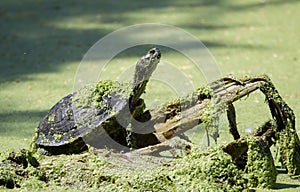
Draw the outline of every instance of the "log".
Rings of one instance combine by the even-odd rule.
[[[150,130],[151,132],[147,134],[136,134],[137,141],[141,135],[155,136],[157,138],[152,143],[148,141],[147,145],[152,145],[163,142],[192,128],[201,123],[206,123],[207,125],[221,114],[228,109],[228,105],[258,89],[266,83],[266,81],[259,78],[251,78],[247,79],[242,82],[231,78],[225,78],[212,83],[207,87],[212,91],[204,97],[202,92],[193,92],[188,98],[192,99],[188,103],[184,97],[167,103],[162,106],[150,111],[151,119],[145,123],[139,124],[138,128],[133,122],[134,130],[139,130],[138,133],[142,130],[146,132]],[[170,110],[170,106],[175,106],[179,109]]]
[[[159,144],[192,128],[201,123],[205,123],[207,131],[215,138],[218,130],[211,131],[212,127],[210,126],[214,120],[221,114],[226,111],[231,133],[235,140],[224,147],[224,151],[231,155],[235,161],[246,161],[243,157],[247,151],[247,147],[246,138],[240,138],[236,125],[235,110],[233,104],[236,101],[248,95],[254,91],[259,90],[265,95],[273,120],[268,121],[256,130],[252,137],[256,137],[268,148],[275,144],[278,145],[281,157],[281,161],[283,165],[288,171],[289,175],[300,175],[300,145],[299,138],[296,132],[295,123],[295,117],[293,111],[284,101],[270,80],[267,76],[252,78],[248,77],[240,79],[228,78],[223,78],[208,85],[209,92],[205,94],[200,90],[206,90],[202,88],[188,96],[189,102],[184,98],[179,99],[169,102],[158,108],[150,111],[150,118],[147,122],[142,124],[138,127],[134,127],[134,130],[152,130],[146,134],[135,134],[136,140],[138,144],[139,148]],[[151,150],[143,149],[144,153]],[[240,163],[245,165],[245,162]]]

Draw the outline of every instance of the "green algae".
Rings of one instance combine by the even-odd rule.
[[[54,186],[58,187],[63,186],[75,190],[81,190],[85,189],[105,191],[203,191],[237,191],[248,190],[247,177],[243,170],[240,170],[233,162],[231,156],[223,151],[222,147],[215,147],[203,152],[198,147],[193,147],[189,154],[182,158],[172,159],[150,156],[142,156],[131,154],[123,154],[113,153],[107,150],[103,150],[99,152],[91,150],[85,153],[76,155],[70,155],[48,156],[39,157],[40,166],[36,167],[30,166],[26,167],[18,166],[18,172],[15,169],[16,164],[2,163],[0,165],[1,172],[6,174],[0,178],[6,178],[6,188],[9,183],[14,183],[13,187],[18,188],[37,189],[41,189]],[[21,176],[19,172],[22,172]]]
[[[54,122],[55,120],[55,114],[51,114],[48,118],[49,123],[50,122]]]
[[[216,114],[215,116],[213,111],[214,105],[211,104],[213,103],[209,103],[207,107],[206,107],[204,111],[201,115],[200,117],[202,122],[204,123],[206,130],[210,136],[211,135],[215,140],[217,138],[218,130],[218,125],[217,120],[218,122],[218,117]]]
[[[248,138],[247,139],[248,148],[247,155],[247,164],[245,170],[247,177],[248,181],[247,185],[250,187],[261,188],[272,188],[276,182],[277,172],[272,155],[268,147],[264,142],[259,140],[255,137],[250,137]]]
[[[76,93],[73,95],[72,100],[73,103],[76,103],[76,107],[84,107],[82,108],[89,107],[97,107],[101,106],[101,100],[102,102],[104,96],[108,96],[109,93],[111,93],[116,84],[116,82],[111,80],[102,80],[104,81],[100,81],[95,85],[88,85],[82,88]]]
[[[200,161],[191,161],[195,159],[185,159],[189,161],[187,162],[178,161],[167,165],[157,166],[154,165],[146,168],[137,167],[133,164],[129,165],[119,160],[109,158],[109,160],[101,157],[90,154],[87,156],[82,156],[78,159],[73,156],[62,156],[58,159],[47,159],[38,171],[34,171],[31,169],[26,169],[25,171],[31,179],[23,178],[13,172],[5,172],[9,177],[15,183],[15,187],[26,187],[30,189],[32,186],[37,187],[31,183],[40,183],[41,185],[37,188],[42,188],[46,186],[68,186],[72,189],[84,189],[88,188],[96,190],[107,191],[114,191],[118,189],[122,191],[187,191],[207,189],[218,191],[218,189],[232,189],[229,191],[238,191],[241,187],[228,186],[226,187],[224,183],[220,184],[221,179],[215,171],[216,174],[206,179],[206,171],[216,170],[213,168],[200,170],[200,173],[196,172],[194,168],[202,168],[207,166],[206,164],[202,165]],[[183,167],[179,169],[174,169],[176,165],[178,166],[179,164]],[[215,163],[213,167],[217,167],[221,163]],[[222,168],[227,167],[226,160]],[[234,170],[231,174],[237,174]],[[74,159],[79,160],[79,162],[74,161]]]
[[[288,174],[291,176],[300,174],[300,159],[299,150],[297,154],[296,151],[296,147],[295,149],[296,143],[296,131],[293,129],[285,129],[278,134],[278,142],[277,144],[279,152],[279,156],[278,158],[284,168],[288,170]]]
[[[287,169],[289,175],[300,175],[300,152],[295,150],[300,148],[300,142],[296,132],[295,123],[295,116],[292,110],[282,98],[271,81],[268,76],[263,76],[264,79],[266,79],[267,83],[259,89],[264,93],[266,97],[266,101],[268,102],[272,116],[276,120],[277,126],[276,134],[275,138],[277,142],[276,145],[278,149],[279,153],[279,160],[282,164],[283,167]]]
[[[61,139],[63,136],[63,134],[55,133],[53,135],[54,140],[61,140]]]
[[[212,97],[214,92],[213,91],[209,86],[204,86],[197,88],[196,93],[198,97],[199,100],[203,100],[209,98],[211,98]]]
[[[209,191],[240,191],[246,188],[246,181],[243,177],[243,172],[237,168],[237,167],[233,162],[231,156],[223,151],[222,148],[212,148],[207,151],[200,153],[197,149],[192,151],[192,153],[184,158],[185,162],[183,166],[175,171],[176,175],[180,176],[180,183],[184,183],[185,187],[187,187],[188,191],[198,190]],[[200,187],[196,186],[199,185]]]
[[[130,154],[114,153],[108,150],[98,151],[92,148],[86,153],[74,155],[45,156],[41,155],[37,157],[39,161],[39,166],[22,166],[22,163],[9,163],[6,156],[0,165],[0,171],[5,174],[1,175],[0,180],[3,186],[8,187],[32,190],[33,189],[42,189],[46,187],[63,187],[69,190],[83,190],[88,189],[94,191],[184,191],[251,191],[252,187],[265,188],[269,188],[273,186],[276,180],[276,171],[270,151],[260,141],[255,138],[249,137],[246,141],[248,147],[246,168],[242,169],[237,166],[230,155],[223,150],[223,146],[219,146],[212,147],[205,151],[195,146],[182,158],[171,159],[160,157],[135,155],[134,153]]]
[[[30,170],[31,168],[36,169],[39,165],[39,164],[38,160],[34,157],[32,152],[28,150],[23,149],[19,151],[10,151],[6,153],[1,153],[0,160],[0,186],[3,186],[11,189],[16,187],[18,188],[22,186],[22,182],[26,180],[23,178],[28,179],[28,172],[25,170]]]
[[[131,88],[131,84],[129,83],[120,83],[116,81],[108,80],[101,80],[95,85],[88,85],[82,88],[72,96],[71,100],[75,104],[77,108],[81,107],[82,108],[87,108],[110,109],[107,103],[104,103],[103,100],[106,97],[110,98],[113,97],[117,97],[126,100],[128,100],[132,91]]]
[[[191,94],[187,94],[187,95],[173,100],[165,103],[164,105],[159,107],[161,111],[165,114],[167,120],[175,116],[182,111],[186,109],[188,109],[197,104],[197,102],[202,102],[207,99],[211,99],[213,92],[210,88],[209,86],[203,86],[198,88],[193,92]],[[208,113],[209,113],[210,109],[208,109],[207,112],[208,112],[207,115],[208,123],[210,116]],[[206,115],[203,116],[206,117]]]

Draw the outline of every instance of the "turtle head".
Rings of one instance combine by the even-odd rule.
[[[136,65],[133,83],[133,89],[130,101],[130,108],[133,109],[136,105],[140,97],[144,92],[148,81],[153,72],[156,68],[160,60],[161,56],[160,50],[157,48],[151,48],[147,53],[147,54],[140,58]]]
[[[140,58],[136,65],[134,78],[133,85],[134,87],[138,86],[143,83],[146,83],[149,79],[153,72],[156,68],[158,63],[159,63],[161,56],[160,50],[157,48],[151,48],[147,53],[147,54]]]

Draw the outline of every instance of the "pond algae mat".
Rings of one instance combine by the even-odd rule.
[[[254,191],[261,188],[266,189],[274,187],[277,176],[277,170],[269,147],[276,146],[278,153],[277,157],[290,177],[299,179],[300,171],[300,145],[299,138],[295,130],[295,117],[292,110],[283,100],[268,77],[247,77],[238,79],[230,78],[224,78],[209,85],[202,92],[198,90],[195,94],[202,97],[195,97],[199,100],[196,105],[187,106],[187,109],[175,111],[168,118],[163,129],[169,128],[160,134],[170,138],[175,135],[175,131],[184,131],[178,126],[174,126],[173,119],[178,119],[178,115],[182,116],[181,126],[189,127],[191,120],[185,122],[185,112],[189,113],[200,106],[211,106],[199,113],[207,115],[198,115],[198,121],[206,123],[214,119],[211,94],[215,93],[221,101],[226,103],[214,103],[218,109],[225,106],[229,123],[229,130],[235,140],[224,145],[216,145],[204,150],[200,146],[176,137],[163,141],[158,144],[126,152],[116,152],[111,149],[98,149],[91,147],[86,151],[79,154],[44,155],[43,151],[34,147],[17,151],[1,152],[0,175],[0,185],[2,189],[33,190],[53,189],[68,190],[123,191]],[[235,110],[232,103],[258,89],[265,95],[266,101],[270,108],[272,119],[265,122],[250,135],[240,136],[236,127]],[[172,157],[165,155],[156,152],[170,152]],[[172,102],[168,102],[162,106],[168,108]],[[153,114],[161,112],[153,110]]]
[[[67,189],[93,189],[103,191],[199,191],[203,190],[212,191],[240,191],[252,187],[269,187],[273,186],[276,179],[276,170],[270,157],[263,154],[255,148],[256,141],[251,141],[251,146],[248,152],[250,156],[254,153],[261,154],[256,156],[257,158],[249,160],[250,164],[246,166],[247,171],[240,170],[233,162],[231,156],[226,153],[220,148],[208,150],[206,153],[201,153],[197,149],[193,149],[188,156],[179,159],[169,160],[151,156],[147,157],[130,155],[112,154],[108,151],[99,153],[91,151],[83,154],[77,155],[44,156],[33,160],[28,151],[13,152],[6,157],[1,164],[0,184],[8,188],[35,189],[40,189],[51,186],[61,186]]]

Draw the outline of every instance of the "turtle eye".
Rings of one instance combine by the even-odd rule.
[[[153,55],[153,53],[154,55],[156,51],[153,49],[148,52]]]

